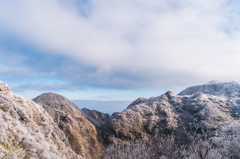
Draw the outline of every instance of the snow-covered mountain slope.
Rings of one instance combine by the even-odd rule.
[[[183,128],[187,129],[190,122],[201,124],[207,129],[214,130],[239,118],[240,108],[240,87],[238,83],[234,82],[219,83],[213,82],[203,85],[190,87],[183,91],[177,95],[170,91],[160,96],[149,98],[139,98],[133,102],[122,112],[116,113],[111,116],[95,111],[91,111],[87,109],[80,110],[79,108],[64,97],[53,93],[42,94],[33,100],[41,105],[39,105],[28,99],[12,94],[8,86],[0,81],[0,158],[6,156],[9,158],[19,158],[23,157],[28,158],[84,158],[84,155],[77,155],[75,152],[79,154],[85,154],[87,158],[97,158],[104,149],[99,141],[106,143],[111,143],[111,136],[115,135],[126,139],[131,138],[137,139],[140,138],[147,142],[159,135],[174,133],[179,143],[186,143],[186,135]],[[72,149],[68,143],[71,143]],[[97,127],[92,124],[93,122]]]
[[[240,84],[237,84],[239,83],[233,81],[231,82],[220,82],[212,81],[208,83],[203,85],[193,86],[186,89],[179,93],[178,95],[193,95],[194,93],[198,93],[209,94],[217,96],[223,96],[229,98],[233,98],[240,97]]]
[[[71,159],[84,158],[84,156],[78,155],[72,150],[69,144],[65,142],[67,138],[62,130],[60,130],[53,120],[43,108],[39,105],[30,100],[17,95],[12,94],[8,86],[4,83],[0,81],[0,158],[18,159],[27,158],[55,159]]]
[[[140,98],[130,104],[125,110],[118,114],[114,114],[108,124],[115,133],[121,136],[129,137],[134,136],[149,139],[157,135],[157,134],[170,133],[174,132],[178,137],[184,140],[184,136],[181,135],[183,131],[183,127],[187,127],[190,122],[194,122],[200,124],[209,129],[217,129],[227,123],[239,118],[239,114],[240,102],[239,98],[240,92],[240,85],[235,82],[219,83],[215,82],[211,82],[205,85],[189,87],[177,95],[169,91],[162,95],[157,97],[153,97],[148,99],[144,98]]]

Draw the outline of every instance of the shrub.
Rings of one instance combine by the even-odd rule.
[[[79,154],[82,155],[82,147],[80,146],[79,150]]]

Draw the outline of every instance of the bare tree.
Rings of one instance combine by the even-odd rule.
[[[153,157],[154,155],[152,152],[151,147],[148,146],[141,141],[134,141],[132,140],[128,141],[124,141],[120,139],[118,139],[114,137],[113,140],[113,144],[110,145],[104,153],[104,158],[107,159],[149,159]]]
[[[211,141],[209,139],[209,132],[208,130],[204,130],[203,126],[200,125],[195,123],[190,123],[189,126],[189,131],[186,131],[186,129],[184,129],[187,135],[191,142],[189,145],[183,146],[181,147],[185,150],[184,153],[186,154],[181,154],[185,157],[191,158],[194,159],[209,159],[211,155],[213,152],[213,145]]]
[[[224,158],[239,159],[240,157],[240,122],[239,120],[237,121],[233,121],[233,122],[226,125],[218,132],[217,136],[213,137],[213,141],[217,148],[218,153]]]
[[[180,149],[176,144],[175,142],[175,138],[172,133],[171,135],[164,135],[158,138],[156,138],[154,144],[153,143],[152,148],[155,153],[155,158],[159,158],[161,155],[161,158],[172,159],[177,158],[179,157],[179,153]]]
[[[184,129],[187,136],[191,142],[186,145],[177,145],[175,142],[175,138],[172,134],[167,136],[163,135],[156,138],[154,142],[148,145],[148,146],[141,141],[133,142],[133,140],[128,141],[124,141],[113,137],[113,144],[108,147],[104,154],[104,158],[109,159],[157,159],[219,159],[240,159],[240,121],[235,121],[225,126],[218,132],[217,136],[212,137],[209,131],[205,129],[201,125],[194,123],[189,124],[189,130]]]

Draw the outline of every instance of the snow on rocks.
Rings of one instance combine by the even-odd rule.
[[[0,93],[3,94],[11,94],[11,92],[9,86],[5,83],[0,81]]]
[[[240,85],[235,82],[229,82],[223,83],[211,82],[205,85],[189,87],[177,95],[170,91],[169,91],[162,95],[157,97],[152,97],[148,99],[144,98],[139,98],[132,103],[121,113],[115,114],[111,117],[110,127],[118,134],[120,133],[124,136],[130,137],[135,135],[149,137],[149,139],[157,134],[167,134],[174,131],[178,133],[183,131],[183,127],[187,127],[188,123],[194,122],[200,124],[209,129],[217,129],[226,124],[236,119],[239,119],[240,109]]]
[[[194,93],[198,93],[209,94],[217,96],[222,96],[227,98],[230,97],[240,97],[240,84],[237,84],[239,83],[233,81],[231,82],[220,82],[212,81],[208,83],[203,85],[193,86],[186,89],[179,93],[178,95],[193,95]]]
[[[30,158],[51,159],[70,158],[79,159],[85,157],[78,155],[74,152],[72,150],[70,146],[65,144],[63,141],[66,137],[65,135],[58,127],[53,121],[51,117],[47,114],[43,108],[39,105],[30,100],[17,95],[13,95],[10,90],[4,82],[0,82],[0,142],[0,158]]]

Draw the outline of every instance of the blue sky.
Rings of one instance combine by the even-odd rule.
[[[10,1],[0,1],[0,80],[8,84],[14,93],[19,94],[27,98],[33,98],[44,92],[53,92],[61,94],[72,100],[82,99],[87,100],[133,100],[140,96],[149,97],[159,95],[169,90],[177,93],[189,86],[206,83],[212,80],[240,82],[239,66],[240,50],[240,18],[239,14],[240,6],[239,2],[235,0],[147,0],[57,0],[12,0]]]

